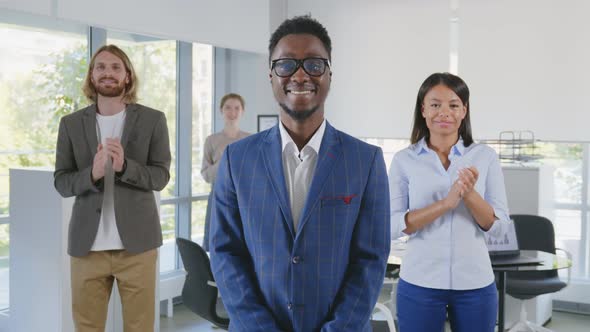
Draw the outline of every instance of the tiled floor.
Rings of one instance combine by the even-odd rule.
[[[210,323],[190,312],[184,305],[181,304],[174,307],[174,318],[169,318],[162,316],[160,322],[160,332],[208,332],[213,331],[218,332],[222,330],[214,328]],[[554,312],[551,321],[546,327],[556,332],[585,332],[589,331],[590,321],[590,316],[559,312]],[[388,298],[388,291],[385,286],[379,301],[381,302]],[[446,332],[451,330],[447,327]]]

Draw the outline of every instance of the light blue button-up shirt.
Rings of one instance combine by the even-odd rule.
[[[498,157],[495,151],[488,146],[474,143],[466,148],[461,139],[453,146],[449,155],[450,165],[446,171],[437,154],[427,146],[426,141],[422,140],[397,153],[394,157],[389,171],[392,238],[407,235],[402,232],[405,228],[405,215],[410,211],[426,207],[446,197],[456,179],[460,169],[473,166],[479,171],[479,176],[474,188],[493,209],[497,219],[487,233],[494,237],[502,237],[508,229],[510,222],[506,199],[504,180]],[[462,201],[456,208],[449,211],[425,227],[410,235],[400,272],[401,278],[408,282],[419,286],[438,289],[464,290],[482,288],[495,281],[484,237],[485,232],[476,222],[474,218]]]

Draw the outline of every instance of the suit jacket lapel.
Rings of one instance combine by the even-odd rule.
[[[96,114],[96,104],[92,104],[84,111],[83,122],[83,126],[86,139],[93,158],[97,151],[98,141],[97,137]]]
[[[125,149],[131,132],[134,126],[138,116],[137,111],[138,113],[138,108],[137,104],[129,104],[126,109],[127,113],[125,117],[125,121],[124,128],[121,139],[121,146],[122,144],[123,149]]]
[[[309,219],[316,204],[320,201],[319,196],[328,178],[332,173],[333,168],[341,158],[342,154],[342,149],[337,131],[328,123],[326,123],[326,128],[318,156],[318,158],[312,181],[303,210],[301,220],[297,232],[298,235]]]
[[[293,226],[293,222],[291,212],[285,180],[282,159],[282,150],[281,139],[278,124],[267,132],[261,151],[266,169],[266,173],[270,180],[274,191],[278,199],[279,205],[283,215],[283,219],[287,226],[293,238],[295,234]]]

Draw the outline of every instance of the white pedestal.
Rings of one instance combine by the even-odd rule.
[[[527,320],[535,324],[542,326],[552,317],[552,301],[553,297],[552,294],[544,294],[529,300],[525,300],[525,306],[527,314]],[[519,320],[520,316],[521,300],[514,298],[507,294],[506,293],[505,302],[505,326],[508,327],[512,325]]]
[[[553,201],[553,168],[544,165],[537,167],[511,166],[503,166],[503,172],[504,176],[509,210],[511,214],[527,214],[544,216],[550,220],[554,220]],[[552,312],[552,294],[544,294],[525,301],[525,306],[527,313],[527,319],[535,324],[542,325],[551,318]],[[505,304],[505,317],[506,327],[510,326],[519,319],[521,301],[508,295],[507,294]]]
[[[74,332],[71,308],[70,258],[67,252],[68,227],[74,198],[62,198],[55,190],[53,184],[53,171],[45,169],[10,169],[10,322],[10,332],[29,332],[33,331],[56,332]],[[123,332],[121,304],[117,289],[113,287],[109,310],[106,332]],[[159,294],[157,286],[155,306],[156,310],[155,331],[159,331]],[[159,268],[156,268],[156,286],[159,282]],[[159,195],[155,195],[158,203]]]

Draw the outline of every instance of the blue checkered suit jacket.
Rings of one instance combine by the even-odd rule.
[[[389,191],[386,170],[381,149],[363,142],[339,131],[327,124],[310,189],[297,230],[294,229],[283,171],[280,133],[277,126],[229,145],[221,160],[215,185],[210,244],[212,270],[230,319],[230,331],[300,331],[304,332],[315,331],[371,331],[369,319],[383,282],[390,241]]]

